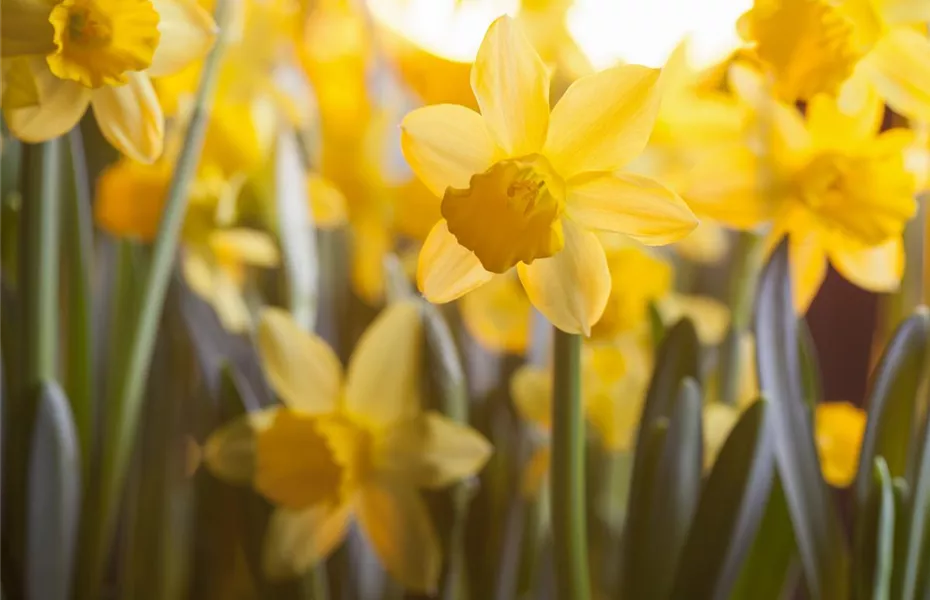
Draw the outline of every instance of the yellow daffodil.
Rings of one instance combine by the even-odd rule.
[[[3,4],[0,49],[6,58],[26,58],[25,66],[37,92],[37,103],[27,106],[3,104],[5,120],[15,136],[27,142],[40,142],[64,134],[75,126],[90,104],[102,132],[108,141],[129,157],[140,162],[151,162],[161,154],[163,145],[164,117],[149,76],[165,75],[178,71],[204,54],[213,42],[216,26],[211,16],[193,0],[63,0],[57,3],[34,0],[12,0]]]
[[[525,353],[529,343],[532,313],[532,307],[525,292],[514,274],[505,274],[494,277],[486,284],[465,295],[461,300],[460,307],[463,323],[467,331],[483,348],[492,351],[521,355]]]
[[[819,93],[838,94],[848,79],[853,87],[865,85],[874,89],[896,111],[909,117],[930,120],[930,42],[927,38],[926,24],[930,19],[930,3],[920,0],[756,0],[751,10],[742,17],[739,27],[743,36],[755,44],[755,52],[773,78],[777,95],[785,101],[810,100]]]
[[[582,354],[582,397],[588,421],[594,429],[603,448],[609,452],[623,452],[631,449],[651,372],[651,358],[646,347],[630,336],[609,344],[590,342],[585,345]],[[533,495],[538,492],[548,473],[550,453],[548,443],[548,436],[551,425],[552,374],[550,369],[524,365],[515,372],[510,383],[511,395],[520,416],[540,434],[540,442],[524,469],[522,487],[524,494]]]
[[[824,479],[830,484],[837,487],[846,487],[854,480],[858,466],[862,440],[866,425],[866,415],[864,411],[846,402],[828,402],[817,405],[815,416],[815,438]]]
[[[402,148],[415,173],[441,200],[442,221],[430,232],[419,258],[418,285],[428,300],[441,303],[453,300],[515,267],[532,303],[555,325],[564,331],[588,334],[603,312],[610,292],[610,274],[602,245],[592,230],[620,232],[647,244],[665,244],[685,236],[697,223],[686,204],[673,192],[649,178],[614,172],[636,156],[646,144],[658,109],[660,71],[628,64],[577,80],[549,114],[549,71],[510,16],[502,16],[491,25],[479,49],[470,80],[482,114],[457,105],[436,105],[414,110],[402,122]]]
[[[284,405],[252,414],[215,432],[205,447],[205,461],[215,474],[235,482],[248,483],[278,506],[270,522],[264,546],[264,567],[269,576],[279,578],[301,573],[331,553],[341,543],[354,519],[391,575],[412,592],[429,592],[435,590],[441,567],[440,545],[426,506],[417,490],[439,488],[478,472],[489,456],[490,446],[478,432],[421,407],[419,392],[422,326],[420,309],[414,300],[388,306],[361,338],[345,374],[332,350],[320,338],[303,332],[286,312],[270,308],[263,314],[257,336],[264,369]]]
[[[788,237],[795,305],[799,312],[805,312],[825,277],[828,261],[848,280],[865,289],[882,292],[897,289],[903,270],[904,255],[901,238],[904,226],[916,211],[916,182],[905,166],[905,150],[911,146],[913,135],[904,129],[892,129],[877,135],[883,110],[877,98],[862,99],[856,110],[848,114],[840,110],[836,100],[824,94],[813,97],[807,106],[806,122],[795,108],[773,100],[758,73],[737,64],[731,70],[731,82],[742,99],[755,108],[755,118],[750,124],[746,143],[708,154],[703,163],[695,168],[684,194],[697,211],[737,228],[754,228],[771,222],[767,248],[772,249],[782,237]]]

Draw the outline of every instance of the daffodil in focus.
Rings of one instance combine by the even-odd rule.
[[[855,111],[843,112],[835,99],[825,94],[815,95],[807,105],[806,120],[795,108],[773,99],[760,74],[742,64],[731,67],[731,84],[746,104],[754,108],[754,114],[747,126],[747,142],[710,153],[691,173],[691,180],[682,191],[695,210],[738,229],[754,229],[771,224],[766,246],[771,250],[787,235],[796,310],[805,313],[826,275],[828,261],[848,280],[862,288],[880,293],[897,289],[904,268],[903,228],[916,211],[916,183],[905,162],[905,152],[913,144],[913,132],[895,128],[878,134],[884,108],[875,96],[860,97]]]
[[[216,26],[211,16],[193,0],[63,0],[59,2],[45,2],[38,0],[15,0],[3,3],[0,48],[5,59],[21,59],[13,73],[19,77],[5,77],[3,109],[6,122],[16,137],[28,142],[40,142],[62,135],[74,127],[90,104],[103,134],[109,142],[132,159],[142,162],[153,162],[162,153],[164,133],[163,113],[149,77],[172,74],[204,55],[213,42]],[[36,92],[34,104],[21,101],[33,86]],[[7,104],[11,96],[21,100]]]
[[[873,89],[896,111],[912,118],[930,121],[930,42],[927,38],[926,24],[930,19],[930,4],[924,0],[850,0],[839,2],[828,0],[756,0],[752,9],[741,18],[740,30],[744,38],[754,43],[755,52],[773,78],[777,95],[785,101],[810,100],[819,93],[837,94],[842,92],[844,84]]]
[[[567,332],[589,334],[605,308],[612,284],[604,250],[593,230],[614,231],[650,245],[667,244],[688,234],[697,224],[692,212],[674,192],[649,178],[616,172],[644,149],[659,106],[660,71],[633,65],[620,66],[580,79],[572,84],[549,115],[549,71],[513,20],[503,15],[490,26],[471,70],[471,83],[482,114],[458,105],[434,105],[412,111],[402,122],[402,148],[411,168],[433,193],[442,198],[442,220],[433,228],[421,251],[417,278],[420,289],[431,302],[450,302],[515,267],[531,302],[557,327]]]
[[[389,573],[408,590],[427,593],[436,589],[442,563],[439,540],[419,490],[440,488],[478,472],[489,457],[490,446],[480,434],[421,406],[419,393],[422,326],[420,308],[414,300],[388,306],[362,336],[345,374],[334,352],[319,337],[303,332],[287,313],[274,308],[264,311],[258,331],[258,343],[266,374],[284,405],[253,413],[218,430],[205,445],[205,461],[214,473],[228,480],[250,484],[278,507],[271,519],[264,544],[264,566],[269,577],[280,578],[298,575],[331,553],[344,539],[352,522],[356,521]]]
[[[864,411],[846,402],[829,402],[818,404],[815,415],[815,438],[824,479],[830,484],[837,487],[846,487],[854,480],[858,467],[862,440],[866,424],[866,415]]]

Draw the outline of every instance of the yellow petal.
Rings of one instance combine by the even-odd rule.
[[[333,412],[336,408],[341,390],[341,378],[342,370],[339,360],[329,346],[320,338],[302,330],[287,312],[276,308],[266,308],[261,315],[257,335],[257,343],[265,371],[273,388],[287,406],[291,408],[321,414]]]
[[[321,417],[286,409],[276,411],[270,425],[256,434],[254,450],[255,461],[254,482],[255,489],[273,503],[292,509],[303,509],[318,503],[332,502],[340,497],[345,471],[329,444],[328,438],[318,427]]]
[[[471,84],[483,117],[494,140],[508,156],[522,156],[538,152],[545,142],[549,119],[549,78],[547,68],[521,29],[511,17],[503,15],[491,24],[478,51],[471,73]]]
[[[811,230],[798,230],[789,234],[789,260],[791,280],[795,309],[801,315],[805,314],[824,280],[827,272],[827,255],[817,233]]]
[[[657,307],[665,323],[674,323],[684,317],[689,318],[694,324],[701,342],[708,345],[715,345],[721,342],[730,324],[730,312],[727,306],[715,299],[705,296],[678,294],[673,293],[662,299]]]
[[[544,431],[548,432],[551,427],[551,413],[552,381],[551,373],[546,370],[529,365],[522,365],[513,374],[510,381],[510,390],[511,396],[518,413],[522,419]]]
[[[415,490],[406,486],[372,482],[361,490],[359,499],[358,520],[362,530],[389,574],[399,583],[411,592],[431,594],[436,591],[442,563],[441,548],[426,505]]]
[[[521,477],[521,492],[525,498],[530,499],[534,498],[539,494],[542,487],[546,485],[551,464],[551,448],[548,444],[540,447],[536,448],[524,467]]]
[[[467,188],[472,175],[483,172],[490,167],[498,150],[491,137],[484,120],[478,113],[459,105],[435,105],[417,109],[406,115],[401,124],[401,145],[405,158],[416,175],[435,195],[441,197],[448,187]]]
[[[93,91],[91,102],[97,122],[104,137],[115,147],[130,158],[143,163],[151,163],[161,155],[164,141],[164,119],[156,93],[148,76],[142,73],[132,72],[127,75],[129,81],[124,85],[116,87],[104,86]]]
[[[277,266],[280,261],[280,254],[271,236],[264,232],[246,228],[217,229],[210,234],[209,243],[218,261],[223,264],[232,263],[242,263],[259,267],[271,268]]]
[[[490,457],[492,450],[490,443],[476,430],[451,420],[436,412],[431,411],[392,426],[377,442],[375,450],[375,467],[380,474],[416,488],[441,488],[478,473]]]
[[[564,219],[565,247],[551,258],[539,259],[528,265],[521,263],[518,267],[519,276],[533,305],[555,326],[568,333],[590,335],[591,328],[601,316],[608,300],[611,284],[611,279],[603,247],[594,233],[585,230],[570,219]]]
[[[676,193],[654,180],[638,175],[623,173],[591,173],[569,180],[566,207],[567,215],[586,228],[622,233],[646,245],[663,245],[679,240],[695,229],[698,221],[686,204]]]
[[[370,213],[357,219],[353,222],[351,279],[353,290],[362,300],[371,305],[376,306],[382,303],[385,289],[384,262],[385,258],[392,249],[393,240],[383,221]]]
[[[815,437],[824,479],[833,486],[844,487],[852,482],[857,471],[862,440],[866,424],[866,414],[860,409],[846,402],[828,402],[817,405],[815,416]]]
[[[328,504],[316,506],[302,510],[277,509],[272,515],[267,528],[263,545],[263,570],[270,579],[277,580],[293,577],[301,574],[333,552],[345,538],[352,517],[352,506],[347,503],[334,505]]]
[[[159,17],[158,29],[161,37],[150,66],[147,71],[152,76],[159,77],[176,73],[192,62],[204,56],[214,42],[218,28],[210,14],[194,0],[152,0]]]
[[[24,56],[19,58],[5,59],[1,61],[3,71],[2,76],[2,106],[7,109],[18,109],[38,106],[39,102],[39,91],[30,64],[30,60]]]
[[[262,411],[246,414],[224,425],[212,433],[203,448],[203,460],[213,475],[230,483],[241,484],[249,484],[253,480],[256,462],[256,436],[258,432],[267,428],[273,420],[279,408],[270,408]]]
[[[249,331],[252,325],[252,315],[242,295],[242,291],[239,284],[225,271],[221,269],[217,269],[213,278],[211,294],[207,297],[217,314],[224,328],[228,331],[234,333],[243,333]]]
[[[806,112],[808,127],[814,142],[819,148],[839,150],[847,149],[868,141],[878,130],[881,124],[884,112],[884,106],[880,98],[873,94],[862,99],[854,113],[850,114],[841,109],[836,99],[824,94],[819,94],[809,101]]]
[[[54,31],[49,19],[51,4],[41,0],[5,0],[0,7],[0,53],[6,59],[19,56],[36,55],[43,56],[55,51]]]
[[[709,153],[696,164],[683,188],[682,194],[690,207],[700,215],[714,219],[730,227],[743,230],[753,229],[770,220],[776,212],[779,201],[765,176],[766,164],[745,147],[735,147]]]
[[[431,302],[440,304],[452,301],[475,289],[490,280],[493,274],[486,270],[473,252],[463,247],[449,231],[446,220],[442,220],[434,226],[423,245],[419,255],[417,271],[417,284],[424,297]]]
[[[376,428],[386,427],[401,420],[414,416],[420,409],[420,371],[422,322],[420,308],[415,300],[408,300],[389,305],[373,322],[361,337],[351,358],[347,373],[346,396],[346,410],[355,418]]]
[[[549,132],[544,151],[558,173],[566,179],[576,174],[589,171],[612,171],[624,165],[640,154],[650,137],[657,115],[660,97],[658,84],[660,71],[636,65],[622,65],[579,79],[570,86],[552,111]]]
[[[905,28],[894,29],[887,35],[882,37],[873,49],[863,60],[860,66],[867,74],[880,94],[894,110],[909,118],[930,121],[930,40],[917,31]]]
[[[86,111],[91,95],[90,90],[74,81],[60,79],[51,73],[43,58],[29,58],[29,64],[35,84],[38,97],[38,105],[14,109],[4,106],[4,116],[9,127],[15,137],[28,143],[37,143],[57,137],[71,130],[78,122]]]
[[[837,235],[831,240],[828,250],[829,260],[843,277],[861,288],[876,292],[890,292],[898,289],[903,275],[905,263],[905,253],[902,238],[896,237],[876,246],[864,246],[846,236]]]
[[[144,242],[154,241],[158,231],[171,174],[170,168],[165,165],[145,165],[124,159],[109,167],[99,176],[94,213],[96,224],[102,229],[113,236],[137,239]]]
[[[687,260],[700,264],[710,265],[719,262],[727,252],[729,244],[729,238],[726,230],[719,225],[708,219],[700,222],[697,228],[674,246],[676,253]]]
[[[874,3],[878,11],[887,23],[894,24],[908,24],[925,23],[930,21],[930,4],[923,0],[876,0]]]
[[[317,228],[326,230],[340,227],[348,223],[348,212],[346,198],[334,184],[319,174],[309,174],[307,178],[307,191],[314,223]]]
[[[460,307],[462,318],[467,331],[477,342],[490,351],[505,352],[521,355],[525,352],[529,340],[532,309],[530,302],[513,273],[495,277],[485,284],[465,295],[461,300]]]

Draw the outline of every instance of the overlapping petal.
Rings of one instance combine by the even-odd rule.
[[[905,28],[897,28],[881,38],[870,53],[861,61],[860,68],[865,71],[879,93],[894,110],[910,118],[930,121],[930,40],[916,30]]]
[[[829,260],[843,277],[861,288],[876,292],[889,292],[898,289],[903,275],[905,263],[905,254],[903,242],[900,237],[896,237],[876,246],[864,246],[845,236],[836,236],[828,248]]]
[[[45,141],[64,134],[73,128],[84,114],[91,99],[91,91],[74,81],[60,79],[52,74],[43,58],[29,58],[29,64],[35,83],[38,100],[37,105],[13,109],[4,106],[4,116],[8,126],[14,135],[25,142],[34,143]]]
[[[302,573],[332,552],[344,539],[351,521],[352,509],[351,504],[324,504],[301,510],[278,509],[272,515],[268,525],[264,542],[262,561],[265,574],[274,581],[293,577]]]
[[[454,235],[449,232],[447,223],[444,219],[434,226],[423,245],[419,255],[417,273],[418,287],[426,299],[434,303],[446,303],[458,298],[487,282],[492,278],[493,274],[485,269],[475,254],[459,244]]]
[[[135,72],[127,74],[128,82],[121,86],[104,86],[92,91],[91,102],[97,122],[104,137],[115,147],[130,158],[143,163],[151,163],[161,155],[164,142],[164,117],[154,87],[146,74]]]
[[[158,28],[160,33],[160,40],[147,72],[156,77],[175,74],[192,62],[204,56],[213,43],[217,32],[217,26],[212,17],[203,7],[194,0],[153,0],[153,4],[159,16]]]

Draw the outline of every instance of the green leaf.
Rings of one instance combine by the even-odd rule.
[[[672,599],[709,598],[725,598],[733,586],[762,521],[767,501],[770,495],[774,474],[774,460],[769,423],[770,405],[764,400],[759,400],[745,410],[724,444],[701,493],[697,511],[682,556],[672,595]]]
[[[28,499],[26,597],[47,600],[66,600],[70,599],[81,493],[79,444],[69,402],[59,385],[54,382],[44,382],[38,391],[35,425],[32,436],[28,478]]]
[[[772,422],[776,460],[792,520],[806,582],[813,597],[829,600],[846,600],[848,596],[848,549],[828,488],[822,477],[806,397],[803,366],[799,348],[797,316],[793,307],[787,242],[783,240],[762,272],[757,298],[755,330],[758,353],[759,382],[763,395],[772,402]]]
[[[802,320],[797,320],[798,332],[798,348],[801,370],[801,380],[803,392],[803,397],[811,413],[815,412],[816,405],[823,400],[823,388],[820,368],[812,335],[806,321]]]
[[[781,483],[775,472],[774,479],[762,519],[751,547],[746,555],[738,578],[729,596],[729,600],[777,600],[784,597],[783,593],[790,568],[796,554],[796,546],[787,503]]]
[[[926,415],[921,434],[917,439],[920,443],[914,447],[915,454],[912,458],[914,469],[911,484],[911,493],[907,499],[904,513],[902,517],[904,521],[903,531],[907,532],[907,542],[900,566],[903,570],[901,582],[900,595],[896,594],[893,596],[902,600],[912,600],[917,596],[921,570],[926,581],[927,562],[921,563],[921,559],[930,549],[930,415]]]
[[[930,315],[923,309],[906,319],[897,329],[885,349],[872,378],[868,398],[868,419],[862,442],[859,465],[855,483],[855,493],[857,505],[862,506],[867,500],[873,480],[872,474],[875,457],[884,457],[891,477],[905,476],[917,409],[919,388],[924,377],[930,331]]]
[[[863,512],[857,525],[863,542],[857,549],[860,559],[855,572],[859,580],[859,596],[863,598],[869,597],[873,600],[888,600],[890,595],[892,567],[894,559],[895,515],[895,499],[891,477],[887,465],[882,457],[877,457],[874,462],[873,472],[874,484],[867,502],[862,506]]]

